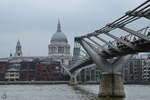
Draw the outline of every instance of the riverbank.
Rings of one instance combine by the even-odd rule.
[[[17,84],[21,85],[30,84],[36,85],[45,84],[68,84],[68,81],[0,81],[0,85],[19,85]]]
[[[0,81],[0,85],[19,85],[17,84],[22,85],[27,85],[25,84],[29,85],[27,84],[32,85],[40,85],[44,84],[42,85],[47,84],[67,84],[70,82],[68,81]],[[129,84],[133,85],[131,84],[136,85],[150,85],[150,82],[124,82],[125,85],[131,85]],[[86,82],[78,82],[78,84],[85,85],[98,85],[101,84],[97,81],[92,82],[94,81],[88,81]]]

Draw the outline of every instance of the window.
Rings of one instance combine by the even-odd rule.
[[[58,47],[58,53],[64,53],[64,47]]]
[[[56,52],[56,47],[51,47],[51,52],[54,53]]]

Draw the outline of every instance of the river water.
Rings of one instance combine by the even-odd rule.
[[[76,87],[74,87],[67,85],[63,84],[65,85],[0,85],[0,100],[99,100],[99,98],[97,97],[99,89],[99,86],[97,85],[80,85]],[[125,100],[150,100],[150,85],[125,85],[125,88],[126,96]],[[5,95],[7,96],[5,99]]]

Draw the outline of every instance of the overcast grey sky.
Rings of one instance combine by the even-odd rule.
[[[48,45],[52,35],[56,32],[56,27],[58,18],[59,18],[62,25],[62,30],[67,36],[71,45],[72,48],[73,46],[73,40],[74,36],[78,36],[85,33],[91,32],[102,27],[106,24],[109,23],[123,15],[126,11],[134,9],[137,6],[144,2],[146,0],[0,0],[0,53],[0,57],[5,57],[9,56],[10,50],[13,54],[15,51],[15,47],[18,39],[19,39],[22,45],[23,53],[24,56],[47,56],[48,54]]]

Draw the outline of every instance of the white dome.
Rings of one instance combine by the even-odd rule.
[[[68,42],[66,35],[62,32],[57,32],[52,36],[51,41],[52,42]]]
[[[67,39],[66,35],[61,31],[61,28],[60,21],[58,21],[57,28],[57,30],[54,34],[51,39],[51,42],[68,42]]]

